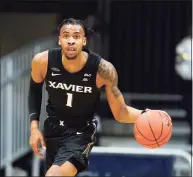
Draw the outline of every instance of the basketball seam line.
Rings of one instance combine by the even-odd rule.
[[[163,142],[163,140],[164,140],[168,137],[172,130],[172,128],[170,128],[169,132],[167,134],[163,139],[159,140],[162,134],[163,130],[163,119],[161,114],[159,113],[161,112],[157,112],[160,114],[162,122],[162,126],[161,135],[160,134],[159,138],[155,138],[155,136],[151,127],[151,125],[149,121],[149,119],[147,119],[152,133],[153,134],[155,139],[154,140],[150,140],[144,136],[143,135],[139,130],[137,126],[137,124],[135,124],[135,126],[137,130],[141,135],[142,137],[149,141],[156,141],[156,143],[152,144],[140,144],[146,146],[158,145],[160,148],[160,145],[164,145],[162,144],[169,142],[167,141],[168,142]],[[136,133],[134,132],[135,137],[136,135]]]
[[[158,113],[160,116],[162,124],[161,134],[160,135],[157,139],[158,141],[159,137],[160,139],[163,131],[163,121],[162,116],[159,111]]]
[[[162,141],[167,138],[170,133],[172,130],[172,128],[170,128],[170,130],[166,136],[160,141]],[[160,115],[162,120],[162,128],[163,126],[163,121],[161,113],[159,112]],[[159,140],[160,136],[159,138],[156,140]],[[166,116],[169,118],[167,115]]]
[[[172,130],[172,128],[170,128],[169,132],[167,134],[163,139],[159,140],[160,138],[160,137],[157,139],[155,139],[159,142],[158,143],[160,143],[167,138]],[[142,144],[146,146],[156,145],[157,143],[153,143],[155,144]],[[161,117],[162,121],[163,120],[162,117],[163,116],[159,113]],[[162,128],[163,126],[163,121],[162,122]],[[162,133],[161,132],[161,134],[162,134]],[[168,141],[167,140],[167,142],[168,142]]]
[[[138,131],[142,137],[149,141],[153,141],[155,140],[151,140],[145,137],[139,130],[137,126],[137,125],[136,123],[136,127]],[[134,132],[134,134],[135,134],[135,133]]]
[[[156,142],[159,148],[160,146],[158,143],[152,128],[148,118],[146,115],[148,122],[148,123],[150,127],[152,133]],[[163,125],[163,122],[162,123]]]
[[[155,144],[149,144],[151,145],[144,144],[140,144],[149,148],[154,148],[156,147],[151,147],[155,145],[157,146],[157,143]],[[160,146],[158,147],[160,147],[166,143],[168,142],[163,142],[159,144]]]
[[[167,135],[166,137],[164,137],[161,141],[157,142],[160,143],[165,139],[167,138],[170,132],[171,132],[171,128]],[[147,146],[150,145],[156,145],[157,143],[153,144],[146,144]],[[144,143],[143,145],[145,145]]]

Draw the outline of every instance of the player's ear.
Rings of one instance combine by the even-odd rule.
[[[84,38],[83,45],[86,46],[87,42],[87,38],[85,36]]]
[[[59,36],[58,44],[61,45],[60,38]]]

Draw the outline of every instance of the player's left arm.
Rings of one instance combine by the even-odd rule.
[[[124,98],[118,87],[118,76],[115,67],[109,62],[103,59],[101,59],[98,70],[98,74],[101,81],[102,80],[104,84],[107,98],[109,105],[115,119],[120,122],[125,123],[134,123],[139,115],[142,113],[142,110],[136,109],[132,107],[126,105]]]

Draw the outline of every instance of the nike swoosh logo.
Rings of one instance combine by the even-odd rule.
[[[82,132],[77,132],[77,136],[78,135],[82,134]]]
[[[53,73],[50,75],[55,76],[60,75],[62,74],[57,74]]]

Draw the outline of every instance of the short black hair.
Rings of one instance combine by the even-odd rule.
[[[60,35],[60,31],[64,24],[65,25],[71,24],[74,25],[80,25],[83,29],[85,33],[85,35],[87,38],[89,34],[90,35],[92,34],[99,35],[95,33],[93,29],[89,28],[84,22],[85,21],[77,19],[71,18],[67,18],[69,19],[65,19],[59,24],[58,28],[58,32]]]

